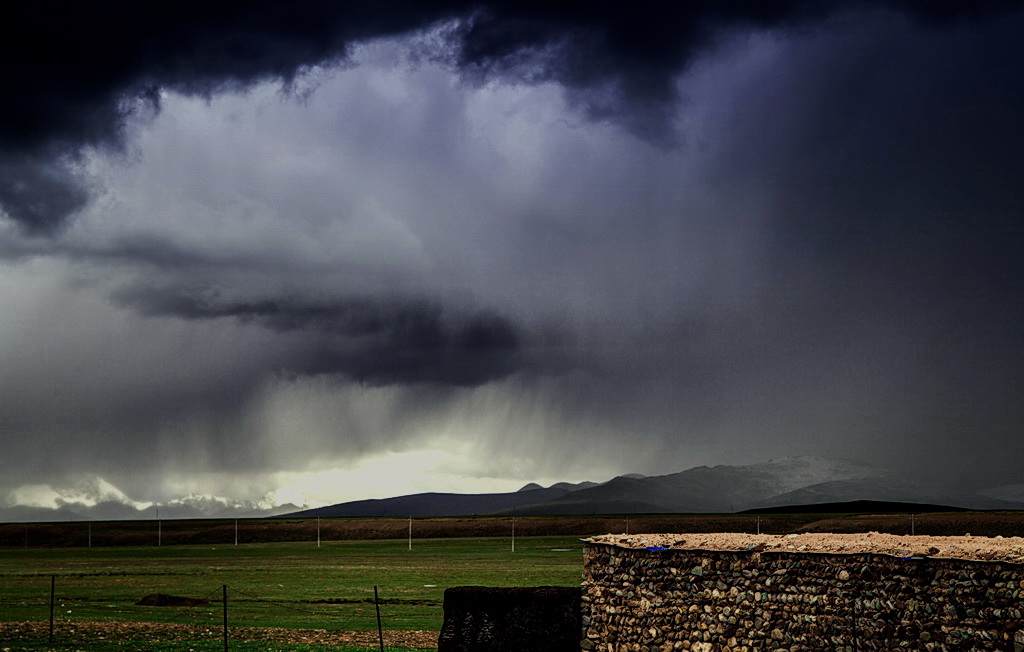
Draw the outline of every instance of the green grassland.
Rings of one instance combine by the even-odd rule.
[[[443,619],[442,604],[444,588],[465,585],[512,586],[578,586],[582,571],[582,544],[577,537],[534,537],[517,539],[514,553],[507,537],[415,540],[411,552],[405,540],[332,541],[323,543],[295,542],[240,545],[37,549],[9,549],[0,551],[0,621],[48,621],[51,577],[55,577],[55,616],[58,632],[72,632],[75,621],[120,621],[185,624],[209,632],[218,632],[223,619],[222,586],[227,585],[229,628],[259,627],[314,628],[333,630],[376,630],[373,586],[377,586],[384,630],[439,630]],[[151,592],[208,599],[211,604],[190,608],[137,606],[135,602]],[[232,643],[232,649],[314,650],[323,648],[304,644],[243,647]],[[214,643],[181,644],[183,649],[218,649]],[[102,641],[74,649],[106,650]],[[139,642],[129,649],[166,649]],[[42,646],[12,649],[50,649]]]
[[[72,523],[0,524],[0,652],[40,650],[96,652],[178,650],[204,652],[222,649],[222,586],[227,585],[231,650],[301,652],[378,650],[373,587],[377,586],[387,651],[423,650],[436,643],[436,635],[411,635],[417,631],[437,632],[442,624],[443,589],[454,586],[577,586],[582,576],[582,536],[611,532],[699,532],[716,531],[785,533],[799,531],[908,533],[912,523],[906,514],[649,515],[522,517],[516,520],[516,551],[510,549],[508,517],[472,517],[416,519],[413,549],[408,551],[406,519],[274,519]],[[987,536],[1024,534],[1024,513],[1017,512],[923,513],[916,516],[917,533],[938,535],[968,532]],[[136,606],[136,602],[151,592],[210,600],[208,605],[190,608]],[[47,645],[51,576],[55,579],[55,646]],[[343,640],[342,632],[362,632],[360,640]],[[321,530],[324,538],[319,548],[315,541]]]

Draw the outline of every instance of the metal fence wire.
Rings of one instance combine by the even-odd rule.
[[[73,610],[64,608],[90,598],[79,593],[70,578],[51,575],[46,583],[46,597],[38,596],[33,602],[40,605],[47,604],[49,619],[42,612],[37,620],[17,623],[0,622],[0,641],[7,643],[9,639],[28,644],[46,644],[54,650],[71,649],[87,652],[92,649],[108,650],[119,641],[158,644],[186,643],[194,652],[232,649],[232,643],[288,643],[331,646],[344,645],[369,651],[390,651],[436,648],[436,633],[388,629],[387,623],[423,615],[391,608],[393,604],[380,599],[378,587],[374,587],[373,601],[351,599],[315,601],[327,608],[299,605],[260,595],[258,588],[220,585],[211,588],[198,599],[189,599],[164,618],[141,621],[111,620],[102,622],[76,618]],[[283,613],[296,614],[321,622],[324,626],[315,628],[275,626]],[[369,614],[352,613],[351,607],[356,604],[373,611]],[[367,629],[368,615],[375,621],[376,629]],[[342,610],[329,605],[350,608]],[[126,606],[111,603],[111,607]]]

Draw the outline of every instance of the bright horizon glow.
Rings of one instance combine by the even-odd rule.
[[[278,488],[268,493],[261,502],[270,505],[292,504],[314,507],[358,500],[387,498],[418,493],[503,493],[516,491],[529,482],[518,479],[476,476],[472,474],[470,460],[454,452],[437,449],[426,449],[416,451],[390,452],[362,459],[352,468],[337,468],[301,473],[287,472],[275,474],[274,478]],[[563,480],[550,479],[549,485]]]
[[[365,458],[350,467],[340,467],[301,472],[279,472],[271,475],[269,485],[276,487],[254,501],[259,508],[267,509],[290,503],[300,507],[319,507],[358,500],[381,499],[420,493],[463,493],[474,494],[514,492],[531,482],[546,486],[567,480],[563,478],[546,478],[527,480],[474,475],[472,462],[466,455],[442,449],[427,449],[412,451],[389,452]],[[191,496],[223,496],[226,492],[221,488],[206,489],[199,487],[161,501],[149,502],[135,500],[102,477],[93,476],[73,487],[55,487],[48,484],[25,484],[10,491],[3,503],[7,505],[57,509],[64,505],[77,504],[90,507],[105,501],[120,502],[142,510],[154,505],[169,504],[174,501]],[[228,495],[227,499],[242,502],[246,497]],[[585,479],[570,480],[577,483]]]

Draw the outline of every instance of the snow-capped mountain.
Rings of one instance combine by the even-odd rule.
[[[27,521],[63,521],[79,519],[106,520],[173,518],[233,517],[237,518],[269,516],[294,511],[303,507],[289,503],[279,505],[269,496],[257,501],[240,501],[220,496],[192,493],[186,496],[161,503],[135,500],[113,484],[96,475],[90,475],[75,485],[68,487],[57,487],[47,484],[23,485],[12,490],[5,496],[0,496],[0,521],[14,522]]]
[[[191,493],[186,496],[169,501],[165,505],[169,507],[185,507],[193,509],[203,514],[213,514],[238,507],[241,503],[232,500],[228,498],[217,496]],[[245,503],[246,506],[251,507],[252,503]]]
[[[55,488],[48,484],[24,485],[13,490],[5,501],[7,506],[23,506],[54,509],[67,508],[73,511],[93,507],[106,503],[117,503],[142,511],[153,503],[135,501],[118,488],[99,476],[92,475],[85,478],[75,486],[67,488]]]
[[[849,502],[863,500],[928,504],[981,509],[1020,509],[1022,504],[985,497],[974,492],[950,489],[938,477],[935,483],[913,482],[887,470],[856,462],[809,456],[780,458],[748,465],[701,466],[668,475],[643,477],[620,476],[599,485],[570,492],[553,500],[517,508],[519,514],[670,513],[734,512],[757,508]],[[1012,495],[1012,489],[1006,489],[1003,494]]]
[[[773,491],[779,494],[826,482],[862,480],[888,474],[885,470],[850,460],[825,458],[814,456],[793,456],[773,459],[766,462],[741,467],[752,473],[762,473],[773,479]]]
[[[190,493],[189,495],[160,504],[161,509],[170,509],[169,514],[191,511],[201,517],[257,517],[275,515],[295,510],[296,506],[292,503],[280,504],[266,496],[256,501],[240,501],[219,496]]]

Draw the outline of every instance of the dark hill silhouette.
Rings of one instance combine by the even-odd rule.
[[[321,517],[326,518],[349,517],[429,517],[479,515],[490,514],[555,499],[565,494],[569,490],[562,488],[524,490],[508,493],[481,494],[427,493],[388,498],[354,501],[296,512],[271,518],[298,517]]]
[[[743,510],[740,514],[866,514],[966,512],[971,511],[966,508],[952,506],[905,502],[868,500],[778,506]]]
[[[757,464],[741,465],[698,466],[681,472],[659,476],[623,475],[601,484],[583,483],[576,485],[561,483],[545,489],[526,484],[519,492],[500,494],[460,494],[430,493],[377,500],[364,500],[297,512],[287,516],[314,517],[387,516],[398,517],[458,516],[467,515],[542,515],[731,513],[758,508],[787,510],[804,504],[817,511],[830,511],[829,505],[848,505],[860,501],[869,512],[869,505],[908,505],[898,510],[920,512],[931,506],[946,512],[958,508],[983,509],[1022,509],[1024,505],[975,494],[955,491],[941,484],[914,483],[889,472],[855,462],[805,456],[776,459]]]
[[[725,513],[757,506],[759,502],[782,493],[817,484],[826,479],[862,478],[878,472],[873,468],[851,462],[806,456],[771,460],[763,463],[748,465],[699,466],[681,472],[658,476],[623,475],[603,484],[578,490],[546,503],[523,508],[523,513],[538,514],[642,513]]]

